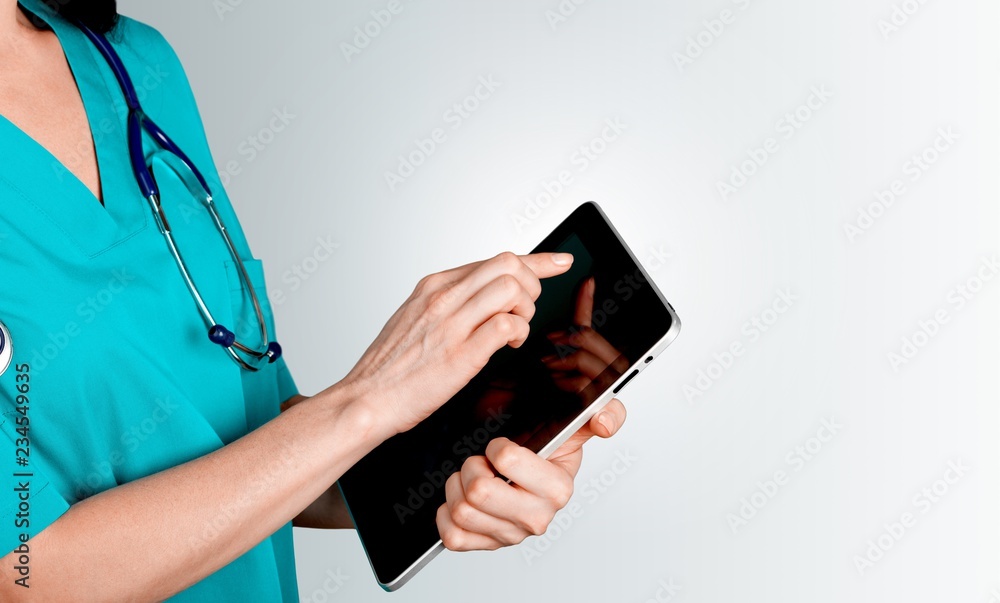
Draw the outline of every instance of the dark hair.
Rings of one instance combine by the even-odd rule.
[[[114,27],[118,18],[116,0],[45,0],[47,4],[66,18],[72,21],[78,20],[88,27],[101,33],[106,33]]]

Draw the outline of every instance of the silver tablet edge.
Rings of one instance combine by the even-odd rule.
[[[377,574],[365,541],[355,529],[360,541],[373,574],[379,586],[389,593],[399,589],[411,579],[421,569],[426,565],[438,554],[444,549],[443,542],[439,539],[436,544],[427,551],[398,577],[390,582],[386,583],[381,582]],[[356,526],[352,512],[338,480],[336,483],[341,496],[353,524]]]

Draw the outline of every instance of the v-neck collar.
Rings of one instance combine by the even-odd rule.
[[[90,189],[44,147],[7,119],[0,116],[0,131],[6,131],[0,138],[8,141],[19,136],[24,139],[21,144],[4,146],[17,146],[20,157],[4,164],[11,166],[31,162],[53,166],[47,177],[18,178],[15,172],[6,176],[0,166],[0,177],[16,189],[41,212],[45,214],[89,257],[98,255],[134,236],[149,225],[149,212],[136,184],[129,160],[125,124],[127,109],[121,89],[110,67],[83,32],[56,13],[43,0],[18,0],[21,6],[47,24],[58,38],[77,85],[88,119],[97,157],[104,202],[103,206]]]

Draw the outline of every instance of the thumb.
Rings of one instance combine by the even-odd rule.
[[[553,459],[571,454],[581,449],[585,443],[593,437],[610,438],[618,431],[626,419],[627,413],[625,408],[621,401],[615,398],[574,434],[553,454]]]

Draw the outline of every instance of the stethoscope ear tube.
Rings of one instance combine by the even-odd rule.
[[[77,22],[76,24],[93,43],[111,68],[121,88],[129,109],[127,120],[127,137],[131,165],[141,193],[149,203],[159,229],[189,291],[194,299],[198,309],[208,327],[208,337],[211,342],[224,348],[232,359],[243,369],[254,372],[259,370],[257,363],[266,358],[271,364],[281,357],[282,349],[277,342],[269,341],[267,326],[258,297],[242,260],[215,206],[208,182],[189,158],[142,109],[135,88],[119,55],[104,36]],[[203,203],[224,240],[227,248],[237,267],[244,290],[248,292],[259,328],[259,334],[264,350],[252,348],[239,342],[232,331],[215,321],[199,291],[177,247],[161,204],[159,190],[143,152],[143,130],[163,149],[178,158],[195,177],[204,192]],[[241,353],[249,357],[249,362]]]

